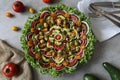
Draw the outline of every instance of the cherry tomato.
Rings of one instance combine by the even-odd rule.
[[[25,8],[24,4],[20,1],[15,1],[12,5],[13,10],[16,12],[22,12],[26,9]]]
[[[2,70],[5,76],[9,78],[15,76],[19,73],[19,69],[18,65],[17,65],[13,63],[9,63],[5,65]]]
[[[53,2],[53,0],[43,0],[43,2],[49,4]]]
[[[8,12],[6,12],[6,17],[10,17],[9,18],[13,17],[12,13]]]

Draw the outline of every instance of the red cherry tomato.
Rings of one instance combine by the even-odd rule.
[[[43,0],[43,2],[49,4],[53,2],[53,0]]]
[[[19,71],[19,69],[18,65],[17,65],[13,63],[9,63],[5,65],[2,70],[5,76],[9,78],[17,75]]]
[[[12,5],[13,10],[16,12],[22,12],[26,9],[25,8],[24,4],[20,1],[15,1]]]

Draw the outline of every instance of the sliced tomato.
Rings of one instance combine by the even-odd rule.
[[[27,35],[27,41],[32,39],[32,37],[33,33],[31,32],[30,31]]]
[[[54,12],[56,13],[54,14],[61,15],[65,15],[66,12],[62,10],[58,10]]]
[[[68,42],[68,40],[65,40],[61,43],[63,44]]]
[[[85,33],[87,33],[87,28],[86,24],[82,23],[81,27],[82,25],[82,29],[83,33],[87,34]]]
[[[58,72],[59,71],[65,68],[61,63],[61,65],[57,64],[55,64],[55,68]]]
[[[48,44],[49,46],[53,46],[53,45],[48,38]]]
[[[48,43],[50,43],[50,40],[48,38]]]
[[[86,38],[84,41],[84,45],[86,46],[88,42]]]
[[[55,29],[56,28],[52,28],[49,33],[50,36],[52,33]]]
[[[50,12],[49,11],[45,11],[41,13],[40,18],[40,19],[44,19],[48,16],[50,16]]]
[[[87,22],[83,21],[82,20],[82,24],[85,24],[81,26],[86,29],[85,35],[86,34],[88,34],[89,30],[89,24]]]
[[[64,44],[61,46],[54,45],[54,48],[59,51],[63,50],[65,45]]]
[[[77,65],[77,59],[72,59],[74,60],[70,60],[68,64],[68,67],[71,67],[75,65],[76,63]]]
[[[32,28],[36,28],[35,27],[39,21],[38,19],[37,19],[33,21],[31,25]]]
[[[75,22],[79,21],[79,19],[76,15],[72,14],[70,16],[70,20],[73,20]]]
[[[34,48],[33,47],[29,48],[30,57],[31,56],[35,58],[35,53],[33,51]]]
[[[80,51],[75,55],[80,55],[82,57],[84,53],[84,52],[81,48]]]
[[[80,45],[84,44],[84,40],[81,39],[80,41]]]
[[[85,45],[85,47],[88,43],[87,39],[83,40],[81,38],[80,43],[80,45]]]
[[[49,68],[50,67],[50,63],[45,63],[41,60],[39,60],[39,65],[43,68]]]

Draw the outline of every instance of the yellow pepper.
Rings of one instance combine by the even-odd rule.
[[[64,61],[63,64],[65,66],[69,65],[68,64],[68,62]]]
[[[40,59],[41,58],[40,54],[36,53],[38,54],[35,54],[35,58],[38,59]]]
[[[12,31],[18,31],[19,29],[19,27],[15,26],[13,26],[12,29]]]
[[[33,46],[33,42],[32,41],[28,41],[27,44],[29,47]]]
[[[6,12],[6,17],[10,17],[9,18],[13,17],[13,16],[10,12]]]
[[[35,10],[33,8],[29,8],[29,12],[33,14],[34,12],[35,14]]]

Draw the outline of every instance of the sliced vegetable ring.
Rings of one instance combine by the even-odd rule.
[[[89,19],[75,9],[74,8],[70,8],[62,4],[59,5],[54,7],[49,7],[41,9],[38,14],[37,14],[31,18],[29,18],[25,25],[25,29],[23,30],[23,34],[21,38],[21,40],[22,46],[25,52],[25,56],[28,61],[29,62],[34,66],[38,68],[41,73],[49,73],[54,76],[58,76],[65,72],[71,72],[75,70],[78,64],[86,63],[91,56],[93,48],[93,43],[95,40],[95,38],[93,34],[92,33],[91,28],[89,25]]]

